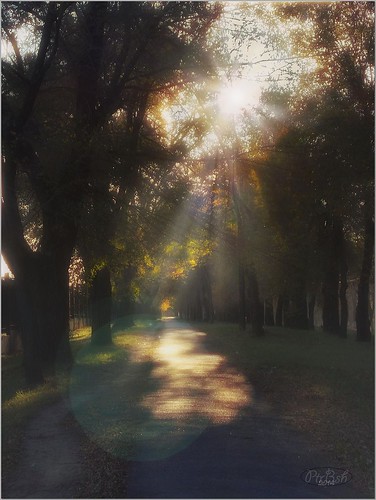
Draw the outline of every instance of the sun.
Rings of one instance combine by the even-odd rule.
[[[258,103],[261,93],[261,89],[257,86],[248,80],[242,79],[234,79],[234,80],[226,82],[219,88],[217,95],[217,102],[219,111],[223,116],[228,117],[234,116],[249,108],[250,108]]]

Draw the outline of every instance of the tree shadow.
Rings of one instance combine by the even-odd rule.
[[[165,329],[166,322],[161,322],[144,331],[127,337],[127,348],[114,346],[99,349],[92,346],[80,351],[71,378],[70,394],[72,409],[78,421],[87,434],[106,451],[123,458],[135,460],[153,460],[168,457],[185,448],[197,438],[208,425],[231,420],[250,399],[249,388],[234,371],[228,370],[222,357],[208,353],[202,347],[202,335],[186,326],[179,325],[176,329]],[[119,333],[119,344],[122,339]]]

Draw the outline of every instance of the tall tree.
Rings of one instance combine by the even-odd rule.
[[[23,316],[23,336],[26,376],[31,383],[41,382],[46,369],[52,370],[62,344],[65,358],[69,358],[68,326],[68,266],[80,226],[80,222],[88,191],[102,182],[95,155],[113,113],[131,113],[132,96],[135,88],[148,91],[154,82],[165,85],[178,73],[180,80],[194,75],[199,63],[200,46],[211,23],[219,13],[217,6],[204,4],[123,2],[55,3],[10,2],[2,5],[4,37],[14,49],[14,59],[8,57],[3,66],[3,154],[5,158],[3,172],[3,252],[17,280]],[[24,222],[19,201],[19,190],[21,177],[33,194],[40,216],[41,237],[34,251],[26,242],[23,227]],[[32,51],[25,41],[24,48],[16,42],[22,26],[32,38],[38,50]],[[135,172],[129,157],[122,174],[126,184]]]
[[[353,187],[358,199],[357,203],[363,213],[364,227],[363,235],[364,241],[362,270],[359,277],[357,316],[357,340],[370,340],[371,334],[369,316],[369,285],[372,269],[374,241],[374,51],[375,15],[373,2],[344,2],[327,4],[282,5],[277,8],[282,15],[299,19],[304,24],[306,20],[311,23],[312,37],[299,36],[299,27],[295,37],[295,48],[298,54],[313,56],[317,63],[317,69],[313,80],[317,88],[323,87],[336,89],[351,110],[352,130],[355,138],[352,142],[352,146],[357,146],[350,154],[352,161],[352,173],[356,172],[358,179]]]
[[[359,235],[358,226],[361,212],[366,218],[367,206],[373,206],[374,164],[373,130],[374,112],[374,4],[367,2],[345,2],[340,4],[277,4],[273,6],[271,20],[269,12],[263,11],[263,17],[278,27],[278,22],[285,29],[286,37],[291,43],[292,53],[307,62],[307,71],[303,72],[288,103],[281,110],[278,100],[270,104],[271,115],[275,110],[274,127],[268,127],[268,133],[275,136],[276,145],[273,170],[267,182],[274,182],[278,161],[280,173],[277,178],[292,188],[286,207],[291,207],[303,196],[307,197],[306,212],[298,212],[301,220],[307,219],[306,234],[312,234],[311,244],[298,260],[311,255],[317,270],[318,256],[323,263],[322,274],[324,302],[324,327],[329,330],[339,332],[344,336],[347,325],[347,310],[346,295],[348,266],[346,252],[350,240],[355,233],[364,238],[364,248],[365,272],[360,280],[361,288],[369,281],[372,266],[367,249],[372,248],[371,222],[363,233]],[[365,294],[359,293],[357,298],[362,302],[361,311],[369,310],[368,299],[365,304]],[[268,41],[272,44],[280,38],[274,34]],[[278,192],[269,199],[272,204],[278,200]],[[300,203],[295,205],[294,214],[305,205]],[[291,243],[299,241],[298,236],[291,234]],[[339,314],[339,299],[341,303],[341,318]],[[300,227],[293,223],[290,228]],[[312,216],[309,223],[308,213]]]

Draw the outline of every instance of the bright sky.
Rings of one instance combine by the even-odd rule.
[[[257,39],[254,33],[259,21],[261,32],[263,20],[258,21],[253,15],[252,9],[258,2],[232,2],[224,2],[225,8],[223,17],[216,23],[211,32],[212,40],[218,40],[221,47],[227,48],[223,51],[230,54],[226,60],[216,60],[218,55],[212,54],[212,64],[218,68],[218,78],[199,84],[196,92],[190,91],[188,95],[184,90],[170,100],[166,99],[160,110],[163,127],[167,132],[171,144],[182,139],[190,149],[192,157],[200,157],[204,152],[217,147],[219,139],[229,134],[231,130],[243,128],[245,123],[250,123],[251,116],[254,120],[258,113],[253,111],[259,106],[262,92],[272,84],[293,87],[298,83],[298,77],[292,78],[293,72],[300,73],[295,58],[281,50],[278,54],[264,45],[261,38]],[[185,135],[180,133],[187,130],[184,124],[194,123],[205,117],[209,124],[209,128],[200,144],[193,132]]]
[[[6,273],[10,273],[10,271],[4,259],[3,260],[3,256],[1,256],[1,276],[3,277]]]

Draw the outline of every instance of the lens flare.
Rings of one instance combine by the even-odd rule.
[[[204,345],[205,334],[196,331],[189,326],[170,319],[162,321],[163,328],[155,324],[146,328],[124,331],[115,337],[114,346],[99,350],[91,346],[84,347],[78,354],[72,374],[70,390],[71,405],[76,418],[84,430],[95,443],[106,451],[121,458],[142,461],[164,459],[186,448],[210,425],[217,425],[230,422],[238,415],[239,411],[251,402],[250,388],[243,376],[233,370],[222,356],[206,352]]]

